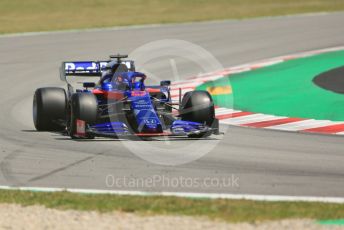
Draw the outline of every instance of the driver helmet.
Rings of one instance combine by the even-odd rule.
[[[136,90],[142,90],[142,85],[143,85],[141,81],[137,81],[139,82],[134,82],[133,85],[133,89]]]

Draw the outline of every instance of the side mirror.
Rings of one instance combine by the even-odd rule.
[[[160,86],[170,86],[171,85],[171,81],[169,80],[165,80],[160,82]]]
[[[93,82],[84,82],[83,85],[84,88],[93,88],[97,85]]]

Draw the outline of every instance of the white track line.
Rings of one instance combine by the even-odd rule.
[[[231,118],[221,120],[221,123],[229,124],[234,125],[239,125],[243,124],[252,123],[258,121],[260,121],[271,120],[275,118],[275,116],[262,114],[253,114],[249,115],[243,116]]]
[[[337,135],[344,135],[344,132],[337,132],[339,133],[334,133]]]
[[[20,187],[0,186],[0,189],[5,190],[18,190],[22,191],[43,192],[62,192],[64,191],[73,193],[96,194],[128,195],[143,196],[171,196],[189,198],[219,199],[249,200],[260,201],[278,201],[293,202],[297,201],[308,202],[337,203],[344,204],[344,197],[324,197],[302,196],[290,196],[268,195],[242,194],[232,194],[200,193],[171,192],[154,192],[134,191],[112,190],[81,189],[57,188],[33,187]]]
[[[246,125],[252,123],[260,122],[271,121],[287,118],[287,117],[278,116],[270,115],[262,114],[266,116],[264,117],[265,116],[258,117],[255,119],[249,120],[246,122],[239,125],[241,125],[245,126]]]
[[[263,62],[255,63],[257,64],[253,63],[251,67],[252,68],[259,68],[271,66],[277,64],[284,62],[282,59],[278,59],[276,60],[271,60]]]
[[[187,87],[194,88],[199,85],[202,84],[203,84],[203,82],[199,83],[201,82],[178,82],[171,85],[172,90],[173,89],[175,89]]]
[[[202,77],[203,76],[196,77],[192,79],[189,80],[191,81],[213,81],[218,79],[224,77],[224,76],[220,74],[220,75],[216,73],[212,74],[211,75]]]
[[[265,127],[268,129],[278,130],[291,131],[299,131],[307,129],[319,127],[324,126],[331,125],[332,123],[331,121],[323,120],[319,120],[309,119],[311,120],[298,121],[280,125]]]
[[[241,112],[240,110],[229,109],[223,108],[217,108],[219,109],[215,109],[215,114],[217,115],[230,114],[234,113]]]

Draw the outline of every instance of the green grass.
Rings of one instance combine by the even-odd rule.
[[[71,209],[85,211],[92,210],[102,212],[120,211],[140,214],[141,215],[181,215],[206,217],[233,222],[252,222],[270,220],[276,220],[288,218],[308,218],[321,220],[322,219],[339,219],[344,217],[344,205],[338,204],[301,202],[268,202],[256,201],[219,199],[215,200],[209,199],[194,199],[170,197],[152,196],[128,196],[106,195],[92,195],[63,192],[54,193],[44,192],[12,191],[4,190],[0,192],[0,203],[14,203],[26,206],[33,205],[42,205],[49,208],[66,209]]]
[[[8,33],[32,31],[43,31],[67,29],[84,28],[105,27],[138,24],[163,23],[197,21],[224,19],[238,19],[265,16],[271,16],[304,13],[329,11],[339,11],[344,10],[344,0],[309,0],[305,1],[293,0],[180,0],[74,0],[60,0],[56,1],[46,0],[0,0],[0,33]]]

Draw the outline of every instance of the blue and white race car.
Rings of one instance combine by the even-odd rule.
[[[146,75],[140,72],[136,72],[134,62],[126,59],[128,55],[112,55],[108,61],[89,61],[63,62],[60,71],[60,78],[67,83],[67,89],[51,87],[45,88],[40,88],[35,91],[33,102],[33,120],[37,131],[66,131],[71,138],[93,138],[97,136],[115,137],[135,135],[141,137],[166,136],[183,136],[195,138],[207,137],[213,134],[219,134],[219,128],[218,121],[215,117],[214,103],[210,94],[206,91],[195,91],[187,92],[183,97],[179,96],[179,102],[173,104],[170,93],[170,81],[162,81],[156,86],[145,86]],[[83,77],[100,76],[99,82],[83,82],[83,88],[75,90],[68,80],[69,76]]]

